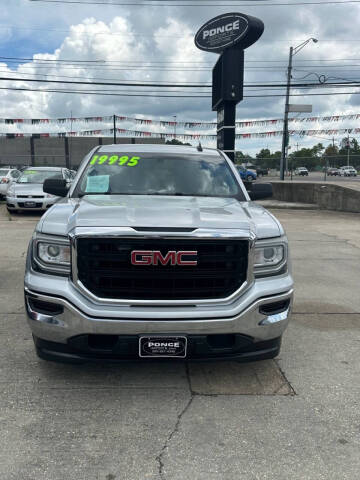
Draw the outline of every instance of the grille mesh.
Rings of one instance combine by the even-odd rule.
[[[123,238],[78,238],[77,243],[77,256],[78,278],[87,289],[99,298],[126,299],[162,300],[169,299],[202,299],[223,298],[229,296],[243,284],[247,275],[248,253],[248,240],[228,240],[218,239],[214,240],[184,239],[132,239]],[[159,250],[164,257],[168,251],[194,250],[198,252],[197,258],[198,264],[195,266],[131,265],[131,254],[132,250]]]

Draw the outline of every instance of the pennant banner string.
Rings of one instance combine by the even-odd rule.
[[[0,124],[23,125],[40,125],[55,124],[59,125],[72,122],[77,123],[81,122],[90,123],[106,123],[113,122],[114,116],[110,115],[108,116],[78,117],[69,117],[50,119],[45,118],[41,119],[0,118]],[[154,125],[164,127],[181,127],[190,129],[195,128],[215,128],[218,124],[215,122],[173,121],[157,120],[126,116],[115,115],[116,122],[130,122],[142,125]],[[325,121],[323,122],[337,122],[345,120],[360,120],[360,114],[347,114],[345,115],[319,116],[309,117],[298,117],[290,118],[288,122],[300,123]],[[284,119],[277,119],[262,119],[256,120],[236,121],[236,127],[241,128],[255,126],[262,126],[282,124]]]
[[[115,129],[102,129],[98,130],[68,131],[63,132],[41,133],[12,133],[0,132],[0,136],[8,138],[27,137],[39,138],[46,137],[70,137],[103,136],[108,136],[113,135]],[[360,134],[360,128],[348,128],[346,129],[328,129],[306,130],[289,130],[289,136],[302,136],[333,135]],[[168,133],[144,131],[116,128],[116,133],[121,135],[128,136],[159,138],[175,138],[174,134]],[[283,134],[283,130],[277,130],[273,131],[244,133],[236,133],[236,139],[266,138],[277,137]],[[201,139],[216,140],[217,134],[206,134],[194,133],[190,134],[184,133],[176,134],[176,138],[184,140],[194,140]]]

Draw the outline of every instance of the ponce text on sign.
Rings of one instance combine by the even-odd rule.
[[[204,39],[209,36],[212,36],[216,34],[227,32],[234,30],[238,30],[239,28],[239,19],[235,21],[227,24],[227,25],[215,28],[208,30],[204,30],[203,33],[203,39]]]

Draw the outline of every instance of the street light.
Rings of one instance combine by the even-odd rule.
[[[289,98],[291,82],[292,60],[293,56],[297,54],[301,50],[310,42],[318,43],[317,39],[311,37],[297,46],[295,47],[290,47],[289,56],[288,70],[287,75],[287,85],[285,106],[284,119],[284,123],[282,141],[282,149],[280,165],[280,180],[284,180],[284,168],[286,156],[286,149],[288,142],[288,124],[289,102]]]

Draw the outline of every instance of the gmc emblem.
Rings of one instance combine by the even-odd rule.
[[[164,256],[160,251],[144,250],[133,250],[131,253],[131,264],[134,265],[159,265],[159,264],[164,266],[169,264],[172,266],[178,265],[187,266],[197,266],[197,260],[186,260],[186,258],[191,257],[197,256],[198,251],[168,251]]]

